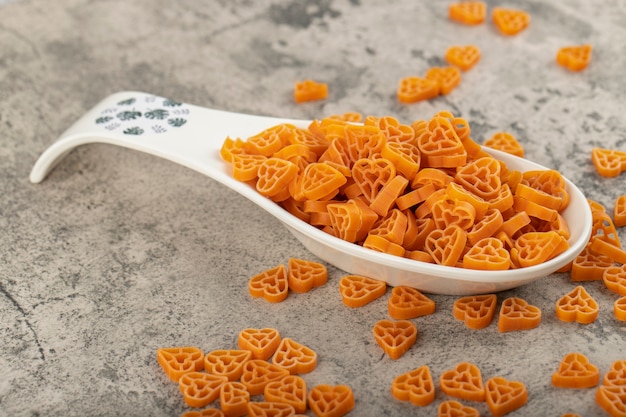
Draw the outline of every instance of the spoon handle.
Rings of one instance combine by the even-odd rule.
[[[225,138],[239,136],[243,139],[274,125],[287,122],[306,127],[307,122],[269,117],[249,115],[210,109],[183,103],[146,93],[130,91],[114,93],[107,97],[87,112],[67,130],[48,148],[41,154],[31,171],[30,182],[40,183],[61,159],[78,146],[91,143],[103,143],[116,145],[144,152],[170,160],[197,171],[229,186],[232,181],[226,165],[219,159],[219,151]]]

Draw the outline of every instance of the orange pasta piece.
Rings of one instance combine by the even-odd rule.
[[[594,211],[592,214],[592,231],[590,240],[599,239],[604,241],[616,247],[621,247],[621,244],[617,230],[610,216],[604,212]]]
[[[231,163],[232,171],[232,175],[236,180],[244,182],[256,180],[257,178],[260,167],[267,158],[261,155],[233,154]]]
[[[261,401],[257,402],[248,402],[248,417],[292,417],[295,415],[295,411],[294,407],[289,404],[278,402]]]
[[[515,196],[541,206],[558,212],[563,204],[562,198],[558,196],[554,196],[543,191],[532,187],[520,181],[515,190]],[[550,214],[544,220],[552,221],[559,215],[548,212]],[[541,216],[535,215],[536,218]],[[528,214],[532,215],[532,212]]]
[[[279,265],[254,276],[249,280],[248,289],[252,297],[259,298],[263,298],[267,301],[274,303],[283,301],[288,296],[288,284],[286,267],[283,265]]]
[[[220,149],[220,155],[224,161],[229,162],[227,163],[232,163],[233,155],[238,154],[244,154],[245,152],[243,149],[243,142],[240,138],[234,139],[227,137],[224,141],[223,145]]]
[[[447,400],[439,404],[438,411],[437,417],[480,417],[480,412],[476,409],[472,407],[466,406],[457,401],[451,400]]]
[[[189,411],[182,414],[181,417],[226,417],[222,410],[221,410],[217,408],[210,407],[210,408],[203,409],[202,411]]]
[[[486,397],[487,404],[493,417],[500,417],[508,413],[518,409],[527,403],[528,399],[528,393],[524,384],[518,381],[509,381],[501,377],[493,377],[488,380],[485,385]]]
[[[503,217],[500,211],[496,209],[488,209],[484,216],[479,221],[475,222],[471,229],[467,233],[467,240],[472,245],[485,238],[488,238],[495,235],[497,231],[501,229],[504,225]]]
[[[397,89],[397,96],[399,101],[403,103],[412,103],[420,101],[427,100],[437,97],[439,95],[440,87],[437,81],[425,78],[413,76],[406,77],[401,80]]]
[[[264,395],[265,400],[271,402],[278,402],[288,404],[292,406],[296,413],[305,413],[307,409],[307,388],[305,380],[296,375],[289,375],[279,380],[270,382],[265,386]]]
[[[381,320],[376,323],[372,330],[377,343],[391,359],[396,360],[400,358],[415,342],[417,337],[417,328],[413,323],[407,320],[392,321],[390,320]]]
[[[571,280],[575,282],[601,280],[605,271],[615,264],[613,262],[609,257],[599,254],[594,253],[591,249],[590,245],[587,245],[579,255],[573,260],[570,274]]]
[[[485,238],[477,242],[467,251],[463,257],[463,266],[470,269],[491,270],[506,270],[510,268],[511,261],[509,252],[504,248],[504,244],[499,239],[491,237],[492,238]]]
[[[587,67],[591,59],[592,46],[588,44],[583,45],[579,45],[562,47],[557,51],[556,60],[559,65],[572,71],[581,71]]]
[[[497,238],[502,241],[505,247],[510,250],[514,245],[513,239],[505,233],[501,231],[496,233],[496,238]],[[517,258],[516,258],[512,256],[511,259],[511,264],[513,268],[519,268],[520,266],[519,262],[518,262]]]
[[[346,178],[340,171],[328,164],[324,163],[312,163],[307,166],[303,172],[300,184],[302,194],[306,199],[313,200],[318,200],[332,198],[338,191],[341,186],[347,182]]]
[[[587,201],[589,205],[592,212],[592,213],[597,212],[606,212],[606,208],[600,203],[596,201],[589,199],[587,199]]]
[[[282,379],[290,374],[289,371],[276,365],[260,359],[252,359],[245,363],[242,375],[240,381],[252,396],[256,395],[260,395],[264,393],[265,386],[270,382]]]
[[[522,10],[502,8],[503,7],[495,7],[492,11],[492,18],[495,25],[502,34],[510,36],[515,35],[526,29],[530,22],[530,15]]]
[[[357,233],[357,241],[362,241],[372,228],[375,223],[379,218],[377,214],[362,200],[357,198],[358,199],[348,200],[348,203],[356,205],[359,209],[361,213],[361,223]]]
[[[616,386],[604,386],[604,385],[597,388],[595,400],[598,405],[611,416],[616,416],[621,417],[626,415],[626,386],[622,385]]]
[[[178,382],[184,373],[195,371],[201,371],[204,367],[204,354],[198,347],[173,347],[171,348],[161,348],[156,351],[157,360],[169,378],[174,382]]]
[[[457,22],[470,25],[474,25],[483,23],[486,17],[486,4],[481,1],[463,1],[455,3],[449,5],[449,18]]]
[[[325,152],[329,145],[328,140],[326,140],[323,134],[321,136],[314,134],[312,130],[300,128],[295,128],[293,131],[293,136],[289,138],[291,144],[299,144],[307,146],[309,150],[315,154],[318,157]],[[312,127],[318,121],[316,120],[311,123]],[[331,119],[324,119],[322,122],[327,121]]]
[[[617,227],[621,227],[626,226],[626,194],[621,195],[615,200],[613,213],[614,215],[614,225]]]
[[[611,416],[624,416],[626,408],[626,360],[618,360],[613,363],[610,370],[606,373],[602,384],[598,389],[596,393],[596,403]]]
[[[435,226],[433,218],[425,218],[423,219],[416,219],[417,227],[418,228],[417,235],[413,243],[413,248],[421,249],[419,248],[425,249],[425,243],[427,238],[431,232],[435,230]],[[424,250],[424,252],[428,253],[432,260],[434,261],[431,254]]]
[[[432,210],[434,205],[441,200],[449,197],[446,189],[442,188],[437,188],[431,183],[426,185],[421,188],[428,187],[431,189],[435,189],[425,199],[422,204],[417,207],[414,213],[418,219],[432,218]]]
[[[222,412],[225,417],[239,417],[247,415],[248,405],[250,401],[250,394],[242,383],[233,381],[230,381],[223,384],[220,391],[219,399]]]
[[[520,211],[522,212],[517,212],[505,221],[503,221],[499,231],[505,233],[510,239],[519,234],[517,233],[524,229],[523,228],[531,223],[531,220],[529,216],[525,211]]]
[[[423,294],[418,290],[414,288],[406,286],[397,286],[392,289],[392,293],[388,301],[388,313],[393,319],[400,320],[405,320],[432,314],[435,312],[435,302]]]
[[[483,384],[482,376],[479,368],[471,362],[461,362],[452,369],[443,372],[440,377],[439,385],[442,392],[452,397],[472,401],[485,401],[485,388]]]
[[[314,211],[309,214],[309,223],[314,226],[321,227],[332,227],[332,220],[331,215],[328,210],[327,206],[325,211]],[[335,200],[329,200],[327,204],[334,204],[338,202]],[[338,234],[333,232],[332,234],[338,237]]]
[[[411,182],[411,187],[415,189],[420,187],[429,185],[439,189],[445,188],[454,181],[454,178],[442,170],[435,168],[422,168],[417,174]],[[451,149],[451,154],[461,150],[455,145],[459,145],[452,138]],[[428,144],[425,143],[424,149],[428,149]],[[434,157],[439,156],[433,152]],[[444,153],[448,151],[441,151]],[[434,146],[432,150],[434,151]]]
[[[409,182],[406,178],[400,175],[397,175],[384,185],[380,191],[372,201],[369,206],[372,210],[380,216],[385,217],[394,204],[397,198],[403,193]]]
[[[597,367],[589,362],[588,358],[584,355],[576,352],[567,354],[562,360],[557,371],[552,376],[552,385],[556,387],[567,388],[590,388],[598,385],[600,378],[600,373]]]
[[[352,112],[346,112],[344,113],[331,115],[327,116],[328,118],[343,121],[354,123],[358,123],[363,121],[363,117],[362,113],[350,111]]]
[[[342,277],[339,283],[339,287],[343,302],[346,306],[356,308],[361,307],[371,302],[385,294],[386,290],[386,282],[369,278],[358,275],[347,275]]]
[[[501,166],[499,162],[494,158],[490,157],[485,157],[474,161],[464,166],[458,170],[455,176],[455,180],[467,190],[480,197],[488,200],[497,196],[498,191],[501,187],[501,182],[500,178]]]
[[[567,243],[562,236],[552,230],[551,232],[533,232],[525,233],[515,240],[514,246],[511,250],[511,255],[522,266],[530,266],[539,264],[553,258],[567,248],[563,246],[563,242]]]
[[[256,189],[261,194],[268,197],[273,197],[277,195],[282,191],[285,191],[290,182],[295,179],[298,172],[298,167],[293,163],[286,160],[273,157],[275,158],[269,158],[263,161],[259,168],[257,175]],[[287,189],[287,197],[289,195]]]
[[[480,49],[473,45],[468,45],[464,46],[452,46],[447,49],[445,54],[445,58],[448,63],[457,67],[464,71],[470,70],[480,59]]]
[[[372,234],[369,234],[363,243],[363,247],[380,252],[402,257],[405,253],[405,249],[399,244],[392,242],[381,236]]]
[[[592,148],[591,157],[592,161],[598,173],[604,177],[616,177],[622,172],[626,171],[626,152],[615,150],[600,148]]]
[[[599,308],[597,303],[587,292],[582,286],[577,286],[570,292],[566,294],[557,301],[556,308],[556,315],[559,320],[566,322],[573,322],[575,321],[582,324],[588,324],[593,322],[597,317]]]
[[[234,381],[239,379],[243,370],[243,365],[252,358],[252,352],[247,350],[218,350],[207,353],[204,359],[204,369],[208,372],[215,375],[226,376],[229,381]]]
[[[626,386],[626,360],[618,360],[612,363],[609,371],[605,375],[603,381],[603,385],[608,386]]]
[[[491,322],[495,313],[497,301],[497,296],[494,294],[486,294],[484,295],[478,295],[462,297],[456,300],[453,307],[453,315],[457,320],[464,321],[467,327],[474,329],[481,329],[487,327]]]
[[[454,266],[461,257],[463,251],[467,240],[467,233],[457,225],[450,225],[443,230],[439,229],[433,230],[427,237],[424,245],[426,250],[432,257],[435,262],[442,265],[450,266]]]
[[[347,203],[336,203],[327,205],[330,225],[332,225],[335,235],[343,240],[350,242],[356,242],[362,240],[363,235],[362,230],[362,210],[357,204]]]
[[[267,360],[272,356],[279,345],[281,340],[280,332],[273,328],[263,328],[259,329],[249,328],[241,331],[238,336],[238,347],[241,349],[251,350],[253,359],[258,359]]]
[[[350,123],[337,118],[325,117],[321,119],[315,119],[311,122],[307,128],[307,130],[317,137],[323,140],[328,144],[327,134],[330,127],[336,125],[346,125]]]
[[[524,157],[524,149],[515,136],[510,133],[506,132],[498,132],[484,142],[483,145],[494,149],[509,153],[510,154],[521,157]]]
[[[476,216],[476,210],[473,205],[465,201],[449,198],[441,198],[434,202],[431,208],[431,214],[437,228],[442,229],[453,225],[457,226],[463,230],[468,230],[473,226]]]
[[[569,226],[563,216],[559,212],[555,221],[551,222],[542,222],[537,225],[536,230],[541,231],[555,231],[565,239],[569,239],[571,235],[569,228]]]
[[[419,170],[421,161],[421,155],[418,147],[412,143],[408,142],[400,142],[388,141],[383,147],[381,153],[382,158],[389,160],[395,166],[397,171],[410,181],[413,179]]]
[[[294,136],[295,126],[291,124],[278,124],[250,137],[243,142],[242,146],[247,154],[270,157],[277,152],[283,147],[289,144],[292,137]]]
[[[262,131],[248,138],[240,143],[235,143],[235,145],[239,145],[243,151],[243,154],[270,157],[277,152],[287,143],[286,136],[295,126],[286,124],[278,124]]]
[[[328,275],[327,268],[321,263],[312,261],[294,258],[290,258],[288,262],[288,285],[291,290],[301,293],[310,291],[314,287],[319,287],[327,282]]]
[[[354,395],[351,388],[346,385],[335,385],[321,384],[312,388],[308,395],[308,401],[310,410],[318,417],[341,417],[347,414],[353,409],[355,404]]]
[[[272,363],[289,371],[290,374],[302,374],[311,372],[315,367],[317,363],[317,354],[311,349],[289,338],[283,338],[280,343],[272,359]]]
[[[516,196],[515,195],[513,207],[516,212],[526,212],[530,217],[534,217],[544,221],[551,222],[557,221],[558,213],[556,210],[546,207],[543,205],[527,199]],[[523,186],[521,183],[518,187]]]
[[[436,202],[447,196],[445,189],[442,188],[437,190],[427,197],[423,204],[422,204],[417,208],[415,210],[415,214],[416,218],[420,219],[424,219],[428,218],[432,219],[432,215],[433,207]]]
[[[535,189],[539,190],[556,198],[560,199],[561,203],[560,210],[566,208],[569,202],[569,195],[565,189],[565,182],[561,174],[555,170],[533,170],[523,172],[521,182]]]
[[[283,147],[272,155],[272,158],[277,158],[293,162],[301,160],[298,158],[303,158],[306,163],[316,162],[318,156],[306,144],[298,143],[293,143],[290,140],[290,144]]]
[[[396,198],[395,203],[397,208],[403,211],[410,208],[415,206],[425,201],[428,196],[432,194],[435,190],[434,184],[430,183],[408,192]]]
[[[427,70],[424,78],[437,82],[439,89],[439,94],[443,95],[447,95],[459,85],[461,81],[461,73],[458,67],[454,66],[449,66],[445,67],[433,67]]]
[[[490,209],[495,209],[499,210],[504,213],[513,208],[515,200],[510,188],[507,184],[502,184],[500,188],[497,190],[497,194],[493,198],[487,199]]]
[[[511,190],[516,190],[518,184],[522,181],[523,177],[522,172],[518,170],[506,169],[501,169],[501,180],[502,184],[507,184]]]
[[[363,158],[355,162],[352,168],[352,177],[363,195],[370,205],[380,192],[396,175],[396,169],[392,162],[386,159],[382,158],[374,160]]]
[[[619,360],[612,363],[610,370],[605,374],[603,381],[603,385],[608,386],[626,386],[626,360]]]
[[[614,304],[614,314],[615,318],[621,321],[626,321],[626,296],[623,296],[615,301]]]
[[[523,299],[516,297],[511,297],[504,300],[501,307],[498,325],[498,330],[501,332],[505,332],[522,330],[526,330],[538,327],[541,321],[541,310],[537,307],[529,304]]]
[[[301,103],[310,101],[321,100],[326,99],[328,95],[328,86],[326,83],[318,82],[311,80],[305,80],[303,81],[299,81],[295,83],[294,92],[294,99],[296,103]]]
[[[414,213],[417,219],[422,220],[427,218],[433,220],[433,228],[437,228],[432,217],[432,209],[435,203],[441,199],[446,197],[446,189],[438,189],[429,196],[426,199],[415,211]]]
[[[489,203],[480,197],[467,190],[460,185],[454,182],[450,182],[446,188],[446,195],[451,199],[465,202],[470,204],[473,206],[475,214],[474,215],[475,220],[479,221],[483,218],[489,209]]]
[[[403,212],[398,209],[392,209],[387,215],[387,216],[379,220],[370,231],[368,235],[376,235],[384,238],[393,243],[401,245],[404,239],[404,236],[407,229],[408,221],[407,217]]]
[[[412,404],[418,406],[426,406],[432,403],[435,397],[435,388],[429,367],[425,365],[397,376],[392,382],[391,391],[393,397],[401,401],[408,401]]]
[[[609,258],[615,262],[622,264],[626,264],[626,252],[619,247],[612,244],[602,239],[595,237],[591,238],[590,250],[599,254],[604,255]]]
[[[434,261],[430,255],[426,252],[418,250],[406,250],[405,252],[405,256],[406,258],[422,262],[430,263],[434,263]]]
[[[295,200],[294,198],[288,198],[288,199],[281,201],[280,204],[287,211],[301,220],[310,223],[311,221],[311,214],[304,211],[304,202]]]
[[[420,242],[421,222],[430,222],[434,230],[434,221],[429,218],[423,221],[421,219],[419,222],[415,216],[414,212],[409,209],[406,210],[403,210],[403,212],[407,218],[407,229],[406,229],[402,245],[407,251],[419,250],[423,249],[423,240]],[[430,231],[425,231],[425,234],[423,235],[424,239]]]
[[[368,116],[363,124],[374,126],[380,129],[383,133],[387,141],[388,142],[409,144],[415,139],[415,133],[413,129],[410,125],[401,124],[395,117],[389,116],[378,117]]]
[[[623,264],[619,267],[612,265],[604,269],[602,277],[603,281],[607,288],[611,291],[622,296],[626,296],[626,264]]]
[[[218,398],[222,385],[228,382],[228,378],[224,376],[220,376],[207,373],[206,372],[188,372],[181,376],[179,382],[179,386],[185,402],[188,406],[200,408],[210,404]]]
[[[337,203],[341,203],[342,201],[332,199],[334,200],[328,200],[318,201],[308,200],[304,201],[303,206],[303,210],[308,213],[328,213],[328,205]]]
[[[452,125],[456,133],[466,150],[469,156],[473,159],[477,159],[480,157],[489,155],[480,150],[480,146],[470,138],[471,129],[469,123],[465,118],[454,116],[450,111],[441,111],[435,114],[435,117],[442,117],[448,119]]]
[[[343,124],[345,125],[332,125],[328,127],[326,137],[330,142],[329,148],[319,158],[320,161],[331,161],[345,166],[350,169],[357,160],[364,158],[371,158],[380,153],[386,141],[384,134],[378,127],[365,125]]]

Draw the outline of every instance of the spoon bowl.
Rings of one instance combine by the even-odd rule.
[[[232,178],[229,165],[221,159],[219,151],[226,137],[239,137],[244,139],[279,123],[287,123],[306,128],[310,121],[248,115],[210,109],[178,102],[146,93],[129,91],[116,93],[106,98],[86,113],[41,154],[31,171],[30,182],[40,183],[61,159],[78,146],[91,143],[105,143],[137,150],[167,159],[202,173],[241,194],[275,217],[311,252],[321,259],[348,273],[362,275],[382,280],[392,286],[406,285],[431,294],[468,295],[496,292],[518,287],[553,273],[571,262],[583,249],[590,237],[592,222],[589,205],[583,193],[570,181],[565,178],[566,190],[570,195],[570,203],[562,213],[570,228],[569,248],[558,256],[544,263],[529,267],[503,271],[481,271],[426,263],[377,252],[332,236],[297,218],[272,201],[259,194],[253,187]],[[485,147],[486,152],[501,160],[511,169],[523,171],[549,169],[536,163]]]

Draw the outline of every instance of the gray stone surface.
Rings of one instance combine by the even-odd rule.
[[[199,174],[156,157],[106,145],[82,146],[65,158],[43,183],[29,184],[28,173],[39,154],[92,105],[114,91],[140,90],[216,109],[295,118],[311,118],[348,111],[395,116],[406,123],[446,109],[469,120],[479,143],[498,130],[514,132],[525,148],[528,158],[563,172],[591,198],[611,207],[615,198],[626,191],[626,176],[606,180],[597,175],[588,157],[593,146],[626,150],[625,85],[626,3],[616,0],[510,1],[505,4],[530,11],[533,23],[516,37],[499,36],[490,22],[471,28],[447,21],[447,2],[333,0],[254,2],[250,1],[82,0],[23,0],[0,7],[0,324],[0,416],[177,416],[187,410],[177,386],[166,378],[154,358],[157,347],[192,345],[207,351],[235,347],[237,333],[245,327],[272,327],[318,351],[319,367],[305,378],[310,387],[322,383],[351,385],[356,398],[355,416],[435,415],[438,404],[449,397],[438,391],[434,404],[421,409],[392,399],[389,387],[395,376],[426,363],[436,378],[462,360],[478,364],[485,379],[497,375],[524,382],[529,390],[529,404],[510,416],[546,416],[575,411],[584,417],[604,415],[594,401],[595,389],[573,390],[552,388],[550,378],[566,352],[581,351],[605,374],[614,360],[625,359],[626,326],[613,317],[612,304],[617,297],[597,281],[584,286],[602,307],[597,321],[588,325],[561,323],[554,314],[555,301],[575,286],[566,274],[557,273],[498,297],[519,296],[544,310],[543,321],[536,330],[499,334],[495,323],[481,331],[470,331],[452,317],[453,296],[435,296],[437,313],[414,320],[420,332],[416,345],[396,362],[385,357],[370,333],[374,322],[387,317],[387,296],[355,311],[343,306],[337,288],[343,272],[329,266],[329,283],[307,294],[292,294],[281,305],[250,298],[246,289],[248,277],[294,257],[313,258],[277,221],[238,195]],[[414,105],[401,105],[394,95],[399,79],[442,63],[448,45],[474,43],[483,50],[483,58],[450,95]],[[555,52],[560,46],[587,42],[594,46],[592,65],[582,73],[571,73],[555,65]],[[294,80],[312,78],[328,82],[331,94],[326,101],[295,105],[291,95]],[[489,416],[485,403],[467,403]],[[488,1],[489,8],[504,3]]]

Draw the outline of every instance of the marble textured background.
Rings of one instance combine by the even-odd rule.
[[[86,145],[67,156],[41,185],[29,184],[28,174],[38,155],[84,112],[108,94],[123,90],[140,90],[202,106],[247,113],[308,119],[347,111],[394,116],[406,122],[446,110],[467,118],[479,143],[500,129],[516,134],[530,159],[563,172],[591,198],[610,207],[617,196],[626,192],[626,176],[609,179],[598,177],[588,157],[593,146],[626,150],[625,84],[626,4],[618,0],[586,1],[487,1],[490,8],[497,5],[523,8],[532,14],[532,26],[516,37],[502,37],[490,23],[471,28],[447,21],[447,2],[332,0],[252,2],[248,0],[136,0],[20,0],[0,6],[0,340],[0,416],[177,416],[187,410],[176,385],[165,378],[154,357],[157,347],[195,345],[207,351],[235,347],[237,333],[245,327],[272,327],[318,351],[319,366],[305,377],[308,384],[350,384],[356,396],[355,416],[435,415],[437,405],[448,397],[438,392],[435,404],[421,409],[392,399],[389,388],[394,376],[427,363],[435,378],[462,360],[479,364],[485,378],[498,375],[526,383],[530,403],[510,416],[544,416],[576,411],[582,416],[604,415],[594,402],[595,390],[553,389],[549,380],[564,355],[575,350],[585,354],[604,373],[616,359],[625,359],[626,326],[613,318],[612,303],[617,298],[598,281],[584,284],[602,307],[598,319],[590,325],[564,324],[555,318],[554,302],[575,286],[566,274],[556,274],[498,296],[520,296],[544,311],[541,327],[530,331],[499,334],[495,323],[482,331],[470,331],[450,315],[454,297],[436,296],[437,313],[415,320],[420,333],[416,345],[397,362],[386,358],[371,336],[372,324],[386,316],[386,296],[358,311],[343,307],[336,285],[343,272],[329,266],[329,283],[307,294],[293,294],[276,306],[250,297],[245,289],[248,277],[293,257],[313,258],[277,221],[241,197],[197,173],[152,156],[105,145]],[[451,95],[412,105],[400,105],[394,94],[399,79],[444,63],[442,56],[448,45],[474,43],[483,50],[483,58]],[[554,64],[558,47],[589,42],[594,46],[592,65],[582,73],[571,73]],[[329,83],[329,99],[295,106],[292,97],[293,81],[310,77]],[[486,404],[469,403],[488,416]]]

